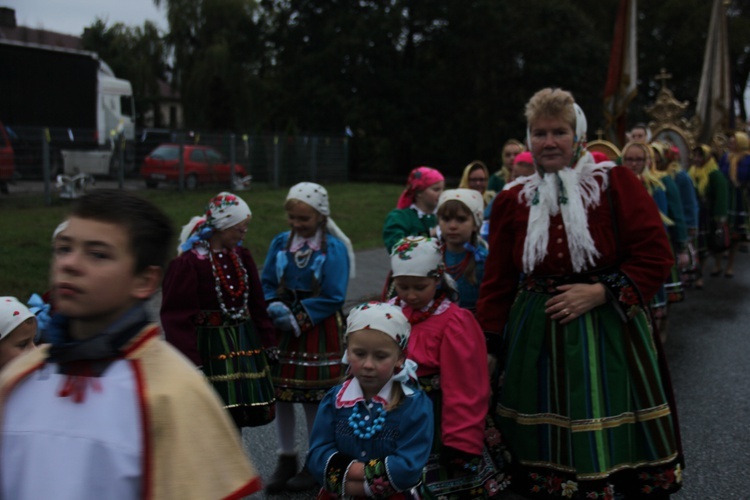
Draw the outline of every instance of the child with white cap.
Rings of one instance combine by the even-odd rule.
[[[484,200],[477,190],[460,188],[444,191],[440,197],[437,211],[441,238],[444,244],[442,249],[446,271],[456,283],[459,295],[459,306],[474,311],[479,294],[479,288],[484,272],[484,263],[488,254],[486,244],[478,234],[483,223]]]
[[[347,346],[343,362],[349,365],[350,377],[342,384],[330,390],[319,406],[310,444],[307,467],[323,488],[318,498],[364,497],[389,498],[410,498],[410,491],[419,483],[432,446],[433,430],[432,402],[416,384],[416,364],[405,355],[411,329],[409,322],[398,307],[380,302],[370,302],[358,306],[350,312],[347,322],[346,340]]]
[[[33,313],[15,297],[6,296],[0,298],[0,369],[14,358],[34,348],[34,340],[37,330],[37,323]]]
[[[329,389],[341,383],[345,375],[341,362],[345,324],[341,310],[345,301],[349,278],[354,276],[354,255],[351,243],[331,217],[328,193],[323,186],[310,182],[302,182],[290,188],[284,207],[291,230],[277,235],[271,243],[262,272],[262,285],[270,316],[276,328],[279,341],[279,363],[272,367],[273,382],[276,389],[276,424],[279,443],[279,456],[276,470],[266,485],[266,493],[278,493],[284,490],[303,491],[315,487],[315,481],[305,468],[299,473],[295,440],[295,417],[293,403],[301,403],[306,416],[309,441],[318,405]]]
[[[490,380],[488,370],[488,358],[483,331],[471,312],[458,306],[454,282],[446,272],[438,239],[408,236],[395,245],[391,257],[391,267],[397,296],[391,302],[400,307],[412,326],[407,357],[418,364],[417,374],[420,384],[433,402],[435,418],[435,433],[431,455],[424,474],[424,482],[430,498],[481,498],[495,493],[505,487],[504,472],[498,468],[503,461],[499,432],[493,427],[487,428],[486,418],[490,401]]]

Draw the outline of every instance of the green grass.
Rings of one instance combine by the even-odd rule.
[[[24,302],[32,293],[41,293],[47,290],[52,232],[67,214],[71,201],[54,198],[53,206],[45,207],[42,194],[14,194],[0,197],[0,295],[16,296]],[[332,217],[351,240],[356,250],[375,248],[382,245],[382,225],[388,212],[395,207],[401,185],[369,184],[326,184],[331,202]],[[253,213],[245,245],[250,249],[259,265],[264,261],[268,246],[275,235],[288,228],[283,207],[287,189],[276,190],[261,186],[254,186],[252,190],[237,193],[247,202]],[[219,191],[215,188],[183,193],[173,190],[144,190],[137,193],[162,208],[172,220],[177,231],[195,215],[200,215],[209,199]]]

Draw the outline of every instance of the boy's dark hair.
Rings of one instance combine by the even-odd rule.
[[[135,258],[135,274],[151,266],[165,267],[175,234],[170,220],[164,212],[152,203],[137,196],[122,190],[108,189],[99,189],[88,193],[76,201],[69,215],[85,219],[122,225],[128,231],[130,248]]]

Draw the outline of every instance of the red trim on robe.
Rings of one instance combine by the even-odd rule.
[[[261,481],[260,476],[256,476],[256,477],[245,485],[228,496],[224,497],[224,500],[237,500],[241,499],[258,491],[261,490],[263,486]]]
[[[147,500],[151,499],[153,495],[152,478],[152,445],[150,419],[149,409],[147,405],[145,383],[140,360],[130,360],[130,364],[133,370],[136,384],[138,403],[140,411],[142,430],[142,468],[143,472],[142,481],[142,498]],[[150,338],[152,332],[158,331],[158,327],[155,327],[142,338]]]

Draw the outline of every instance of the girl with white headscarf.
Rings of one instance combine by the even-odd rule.
[[[275,355],[275,335],[262,293],[257,266],[249,250],[241,246],[251,218],[251,212],[246,202],[232,193],[222,192],[210,200],[203,215],[194,218],[184,227],[180,236],[179,256],[170,263],[164,279],[162,293],[161,322],[167,340],[203,371],[208,380],[223,399],[227,409],[238,427],[264,425],[274,419],[274,393],[267,357]]]
[[[536,93],[526,106],[528,141],[537,171],[532,176],[519,178],[498,195],[493,205],[488,257],[476,313],[487,339],[489,354],[498,357],[505,371],[504,382],[494,414],[513,458],[512,487],[528,498],[662,498],[681,488],[683,463],[671,390],[646,311],[649,302],[670,271],[673,259],[661,217],[647,191],[631,171],[608,162],[597,164],[585,148],[586,119],[570,93],[559,89],[544,89]]]
[[[279,363],[271,369],[276,390],[277,406],[276,424],[279,443],[279,455],[277,469],[266,485],[266,493],[278,493],[282,491],[304,491],[315,485],[315,481],[304,468],[300,473],[294,436],[295,422],[293,403],[301,403],[305,412],[309,437],[319,403],[329,389],[343,381],[344,371],[342,366],[344,322],[341,311],[346,297],[348,281],[354,272],[354,255],[350,241],[331,218],[328,193],[322,185],[303,181],[290,189],[284,206],[291,230],[277,235],[271,243],[262,272],[263,293],[268,304],[268,311],[276,328],[279,341]]]
[[[443,191],[440,196],[437,213],[446,272],[455,280],[459,296],[459,306],[474,311],[484,271],[484,265],[488,252],[485,241],[478,235],[483,223],[484,202],[482,196],[477,190],[460,188]]]
[[[391,257],[391,269],[397,296],[390,302],[400,307],[411,325],[411,335],[406,356],[417,364],[417,374],[420,384],[432,400],[435,413],[435,432],[431,454],[424,475],[425,498],[446,498],[450,499],[483,498],[495,494],[505,487],[502,440],[494,426],[488,427],[486,419],[490,396],[490,382],[487,353],[483,333],[472,313],[456,304],[455,284],[446,272],[442,254],[437,238],[405,237],[395,245]]]
[[[381,302],[369,302],[356,307],[348,314],[346,335],[347,349],[343,362],[349,365],[351,376],[342,384],[330,390],[320,405],[313,430],[307,467],[323,487],[318,498],[412,498],[409,491],[418,485],[432,445],[433,429],[433,408],[430,400],[416,383],[416,364],[405,357],[411,329],[409,322],[398,307]]]

